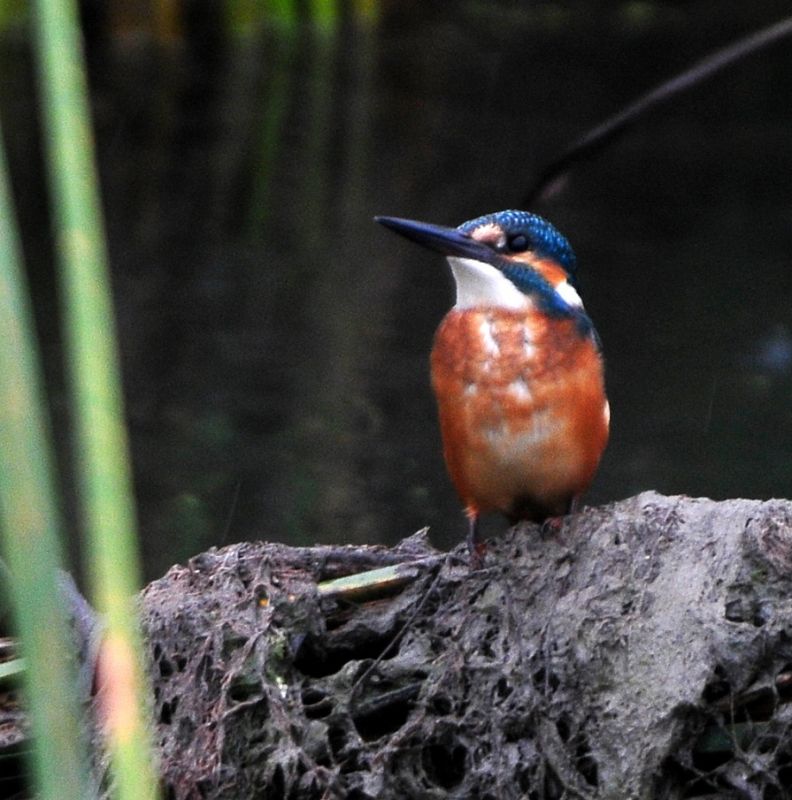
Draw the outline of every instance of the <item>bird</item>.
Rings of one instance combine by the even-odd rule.
[[[577,510],[580,499],[593,480],[609,436],[610,409],[605,390],[604,364],[600,340],[577,291],[576,257],[567,239],[548,220],[527,211],[503,210],[450,227],[396,217],[378,216],[374,220],[392,231],[447,257],[456,285],[456,300],[435,333],[430,359],[432,387],[436,396],[445,463],[468,520],[467,542],[472,563],[482,565],[487,545],[480,539],[479,521],[482,514],[501,511],[513,524],[523,519],[558,528],[564,516]]]

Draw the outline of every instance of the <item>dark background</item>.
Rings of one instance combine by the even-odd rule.
[[[234,2],[96,2],[83,11],[147,578],[209,546],[255,537],[288,542],[393,542],[427,524],[436,543],[445,547],[463,536],[464,522],[443,467],[427,365],[432,333],[454,298],[451,278],[441,258],[399,240],[370,221],[378,212],[451,224],[501,208],[519,207],[536,174],[578,136],[696,59],[789,13],[789,2],[391,2],[375,8],[343,2],[335,26],[312,25],[306,8],[290,23],[241,0]],[[570,239],[578,255],[583,297],[605,345],[613,437],[587,502],[604,503],[646,489],[718,498],[792,496],[792,40],[788,39],[718,75],[642,121],[593,162],[574,168],[558,192],[531,209],[550,218]],[[75,531],[55,285],[34,78],[24,17],[2,20],[0,101],[57,431],[66,510]]]

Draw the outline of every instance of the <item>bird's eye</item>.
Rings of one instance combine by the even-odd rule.
[[[512,252],[521,252],[527,250],[529,246],[529,241],[526,235],[521,233],[517,233],[508,237],[507,242],[508,249]]]

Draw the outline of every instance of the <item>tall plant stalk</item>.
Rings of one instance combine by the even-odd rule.
[[[75,0],[36,0],[34,7],[36,48],[46,133],[52,199],[57,231],[66,342],[74,416],[76,466],[94,602],[106,615],[107,627],[101,658],[105,720],[119,799],[139,800],[156,796],[150,732],[144,712],[141,643],[133,602],[140,574],[136,542],[128,448],[122,409],[120,374],[116,345],[104,239],[94,163],[88,99]]]
[[[56,571],[61,562],[60,523],[53,474],[53,462],[32,321],[13,212],[4,153],[0,147],[0,503],[3,552],[13,576],[12,595],[17,630],[25,656],[24,687],[34,741],[32,770],[39,795],[44,800],[89,798],[86,753],[81,740],[73,664],[69,656],[68,625],[57,594]]]

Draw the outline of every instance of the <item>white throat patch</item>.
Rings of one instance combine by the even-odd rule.
[[[457,257],[448,257],[456,285],[457,294],[455,308],[462,309],[486,306],[496,306],[514,309],[522,309],[530,304],[531,300],[494,266],[477,260]]]

